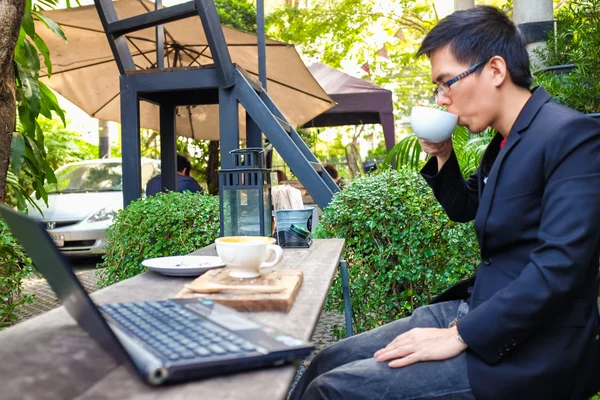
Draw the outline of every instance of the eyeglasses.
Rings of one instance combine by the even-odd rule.
[[[487,62],[480,62],[468,68],[469,69],[445,82],[439,83],[434,90],[434,95],[436,98],[440,95],[446,95],[450,90],[450,86],[462,79],[473,73],[480,67]]]

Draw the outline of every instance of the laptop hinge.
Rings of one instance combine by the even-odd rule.
[[[127,352],[137,368],[142,374],[144,378],[151,384],[155,385],[159,385],[163,383],[167,380],[169,374],[162,361],[120,328],[117,324],[107,320],[109,326],[123,346]]]

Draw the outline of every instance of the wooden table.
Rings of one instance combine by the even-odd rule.
[[[4,400],[15,399],[124,399],[166,399],[170,400],[199,399],[284,399],[298,367],[292,365],[255,371],[156,388],[145,385],[124,367],[115,363],[83,330],[79,328],[62,306],[39,316],[16,325],[0,333],[0,398]],[[344,239],[324,239],[315,241],[310,249],[285,249],[283,261],[277,267],[284,269],[303,269],[305,280],[289,313],[274,312],[248,313],[256,320],[303,339],[309,340],[315,327],[338,265],[344,244]],[[93,293],[92,298],[98,304],[117,302],[152,300],[161,300],[173,297],[191,278],[166,277],[152,272],[148,272]],[[210,246],[193,254],[215,255],[214,247]]]

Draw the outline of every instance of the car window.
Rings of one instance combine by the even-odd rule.
[[[46,184],[44,187],[48,193],[78,193],[91,192],[122,191],[122,170],[121,163],[100,163],[98,164],[87,164],[67,166],[56,172],[57,184]]]

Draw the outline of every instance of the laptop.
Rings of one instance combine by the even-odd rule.
[[[56,247],[42,223],[0,205],[0,214],[33,262],[37,270],[43,274],[69,313],[86,332],[109,354],[119,363],[126,365],[145,382],[152,385],[159,385],[170,382],[184,381],[263,367],[282,365],[307,357],[314,348],[310,343],[284,334],[252,320],[236,311],[202,298],[108,304],[100,306],[95,305],[72,270],[68,262]]]

